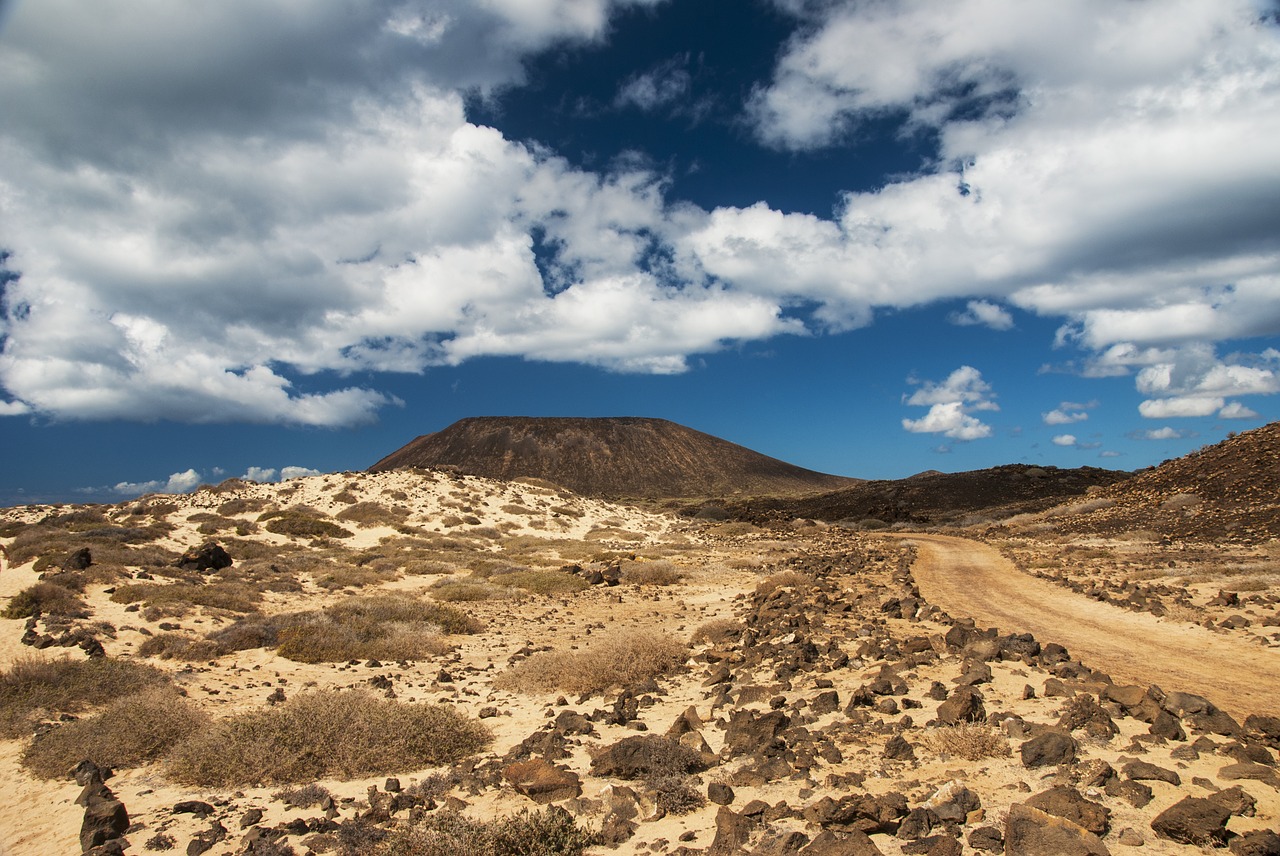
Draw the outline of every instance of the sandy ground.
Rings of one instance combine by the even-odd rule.
[[[1201,694],[1239,719],[1250,713],[1280,714],[1280,653],[1235,639],[1222,637],[1195,625],[1172,622],[1098,602],[1020,572],[993,548],[978,542],[946,535],[909,535],[921,553],[912,570],[925,599],[957,617],[972,617],[981,626],[996,626],[1003,632],[1030,632],[1043,642],[1058,642],[1084,663],[1109,673],[1114,680]]]

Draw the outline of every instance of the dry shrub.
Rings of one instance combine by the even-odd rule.
[[[170,564],[177,558],[177,554],[150,543],[172,531],[173,527],[167,524],[153,524],[146,527],[128,527],[108,526],[86,529],[63,529],[42,524],[24,528],[7,548],[8,561],[15,566],[43,557],[58,561],[67,554],[81,547],[90,547],[96,562],[133,566],[150,566]]]
[[[611,526],[604,526],[594,528],[585,534],[585,539],[591,541],[617,541],[632,542],[643,541],[645,538],[644,534]]]
[[[939,727],[928,730],[921,735],[920,742],[928,749],[936,754],[956,757],[971,761],[1009,756],[1010,750],[1007,738],[995,728],[982,723],[963,723],[952,726]]]
[[[757,595],[766,595],[780,588],[792,587],[801,590],[805,589],[813,582],[809,576],[793,571],[783,571],[769,576],[758,583],[755,591]]]
[[[515,503],[502,505],[501,510],[506,513],[518,516],[536,516],[538,512],[522,505]]]
[[[685,576],[684,572],[670,562],[664,561],[628,562],[622,569],[622,582],[637,585],[671,586],[681,582]]]
[[[394,570],[390,573],[380,572],[374,568],[335,564],[332,569],[315,576],[315,581],[318,586],[331,590],[350,587],[359,588],[380,583],[397,576]]]
[[[409,704],[377,698],[369,692],[326,690],[297,695],[275,708],[235,715],[215,723],[173,750],[170,773],[178,782],[205,787],[222,788],[256,784],[293,784],[331,778],[345,779],[386,774],[454,763],[481,750],[491,741],[487,729],[452,708],[438,705]]]
[[[395,829],[371,851],[377,856],[543,856],[582,856],[586,849],[602,843],[598,834],[578,826],[573,816],[560,807],[550,806],[544,810],[532,812],[526,809],[514,816],[492,820],[472,820],[450,810],[428,814]]]
[[[22,762],[34,775],[47,779],[63,778],[70,768],[83,759],[91,760],[100,767],[123,768],[135,767],[163,757],[173,746],[206,728],[209,718],[171,688],[159,687],[118,699],[101,712],[88,718],[67,723],[36,736],[23,753]]]
[[[306,808],[320,804],[327,798],[332,796],[331,792],[323,786],[316,783],[309,783],[298,787],[281,790],[273,794],[273,798],[292,806],[300,808]]]
[[[137,653],[141,656],[154,656],[163,659],[174,659],[186,661],[206,661],[216,658],[229,651],[211,640],[196,638],[173,632],[166,632],[149,637],[139,647]]]
[[[358,500],[357,496],[348,489],[345,489],[332,495],[333,501],[347,505],[355,504]]]
[[[168,684],[169,678],[165,673],[148,665],[106,658],[75,660],[66,658],[49,660],[25,658],[17,660],[9,669],[0,672],[0,736],[15,737],[27,732],[38,720],[62,713],[76,713],[143,690]]]
[[[392,526],[403,523],[409,516],[408,510],[402,507],[386,506],[380,503],[369,501],[354,503],[336,515],[337,520],[355,523],[364,526]]]
[[[513,590],[481,581],[461,580],[442,580],[431,587],[430,594],[434,599],[444,602],[468,602],[510,599],[513,595]]]
[[[237,498],[226,501],[216,508],[218,514],[225,516],[230,516],[258,512],[266,508],[269,503],[263,499]]]
[[[588,588],[588,583],[576,575],[560,571],[522,570],[491,576],[490,581],[496,584],[515,588],[541,595],[550,596],[577,592]]]
[[[481,628],[479,622],[453,608],[403,597],[380,596],[352,599],[327,608],[321,612],[299,613],[277,617],[272,621],[278,629],[278,654],[294,661],[307,663],[336,662],[359,659],[414,660],[439,655],[450,647],[440,634],[463,634],[476,632]]]
[[[690,644],[701,644],[705,643],[718,644],[726,643],[737,639],[743,631],[743,625],[741,621],[734,619],[715,619],[704,623],[695,629]]]
[[[259,517],[258,522],[264,524],[267,531],[293,538],[346,538],[354,535],[351,531],[323,517],[320,513],[311,509],[293,507],[293,508],[265,513]]]
[[[0,616],[9,619],[21,619],[43,614],[72,618],[85,618],[89,614],[86,603],[71,589],[51,582],[43,581],[22,590],[12,597]]]
[[[261,601],[261,592],[249,586],[231,582],[214,582],[203,584],[179,582],[165,584],[144,582],[120,585],[111,596],[112,601],[118,603],[142,603],[148,607],[173,605],[178,606],[200,606],[244,613],[253,612]]]
[[[583,650],[539,653],[495,678],[495,687],[527,692],[543,692],[560,691],[579,694],[599,692],[615,686],[629,687],[671,672],[678,668],[686,654],[686,646],[667,635],[641,631],[627,631],[597,640]]]

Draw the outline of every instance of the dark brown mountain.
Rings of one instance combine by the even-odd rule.
[[[1135,474],[1131,479],[1098,492],[1079,507],[1055,510],[1053,520],[1057,531],[1081,534],[1120,535],[1147,531],[1168,539],[1252,543],[1280,537],[1280,421],[1271,423]]]
[[[1038,512],[1083,495],[1092,488],[1112,485],[1130,478],[1131,473],[1088,467],[1065,469],[1018,464],[958,473],[924,472],[904,479],[868,481],[825,494],[792,499],[772,498],[749,499],[734,504],[729,510],[733,515],[758,522],[775,522],[804,518],[827,521],[849,521],[869,527],[899,523],[915,525],[948,525],[1000,519],[1019,513]]]
[[[585,495],[615,498],[661,498],[791,494],[825,491],[854,484],[859,480],[802,469],[727,441],[666,420],[635,417],[587,418],[477,417],[461,420],[437,433],[423,435],[374,464],[371,472],[409,467],[452,468],[463,473],[507,480],[530,476],[556,483]]]

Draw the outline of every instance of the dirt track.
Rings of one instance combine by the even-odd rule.
[[[1031,632],[1041,643],[1054,642],[1065,646],[1073,658],[1111,675],[1117,683],[1157,684],[1166,690],[1178,690],[1202,695],[1239,719],[1251,713],[1280,715],[1280,653],[1216,634],[1197,626],[1164,621],[1146,613],[1137,613],[1100,603],[1022,573],[992,547],[967,539],[936,535],[910,535],[920,550],[912,570],[924,599],[956,617],[971,617],[981,626],[1000,628],[1000,632]]]

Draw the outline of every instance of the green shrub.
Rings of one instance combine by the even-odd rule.
[[[452,764],[486,747],[491,737],[482,725],[445,706],[402,703],[378,698],[367,692],[326,690],[297,695],[275,708],[239,714],[218,721],[173,750],[170,773],[179,782],[204,787],[223,788],[257,784],[295,784],[330,778],[349,779]]]
[[[259,521],[264,523],[267,531],[293,538],[346,538],[354,535],[351,531],[329,520],[323,519],[315,512],[288,509],[282,511],[268,512],[259,517]]]

